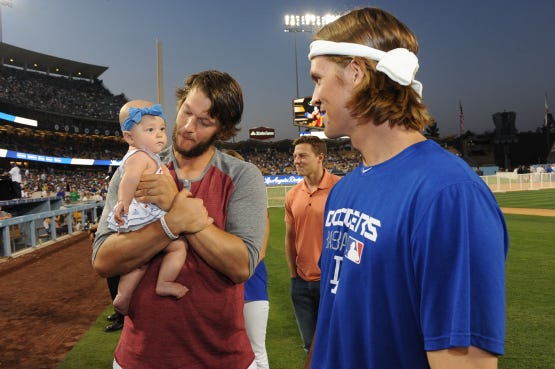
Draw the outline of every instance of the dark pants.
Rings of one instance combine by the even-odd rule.
[[[21,185],[19,182],[13,181],[12,184],[12,194],[13,198],[21,198],[22,192]]]
[[[291,296],[297,323],[303,343],[304,348],[307,354],[310,348],[316,327],[320,295],[320,282],[307,282],[299,277],[291,279]]]
[[[124,322],[124,316],[116,310],[113,314],[109,315],[107,319],[112,322],[105,328],[105,332],[109,332],[116,331],[122,329]],[[120,278],[119,276],[114,276],[116,277],[111,277],[107,278],[108,287],[111,295],[112,301],[114,300],[118,292],[118,286]]]
[[[114,300],[118,292],[118,286],[120,277],[118,276],[114,276],[116,277],[111,277],[107,278],[108,287],[109,289],[112,301]]]

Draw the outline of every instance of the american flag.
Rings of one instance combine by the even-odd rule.
[[[462,104],[460,99],[459,101],[459,126],[460,134],[462,135],[464,132],[464,114]]]

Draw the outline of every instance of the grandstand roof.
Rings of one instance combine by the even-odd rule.
[[[109,68],[107,67],[84,63],[49,55],[17,47],[6,43],[0,42],[0,53],[2,65],[15,66],[23,69],[32,70],[55,74],[74,78],[93,79],[97,78]]]

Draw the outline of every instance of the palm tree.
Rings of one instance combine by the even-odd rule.
[[[426,127],[424,131],[424,136],[426,136],[428,138],[439,138],[440,134],[439,133],[439,129],[437,125],[437,122],[434,120],[432,124]]]

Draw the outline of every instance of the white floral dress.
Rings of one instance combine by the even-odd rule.
[[[167,213],[152,203],[142,203],[133,198],[129,208],[128,214],[123,216],[124,220],[124,225],[119,225],[114,218],[114,209],[112,209],[107,219],[109,228],[118,232],[128,232],[137,230],[155,221]],[[140,151],[142,151],[146,153],[157,163],[158,167],[156,174],[162,174],[161,161],[158,155],[143,149],[136,149],[128,152],[124,157],[118,170],[122,171],[123,173],[126,160],[134,154]]]

